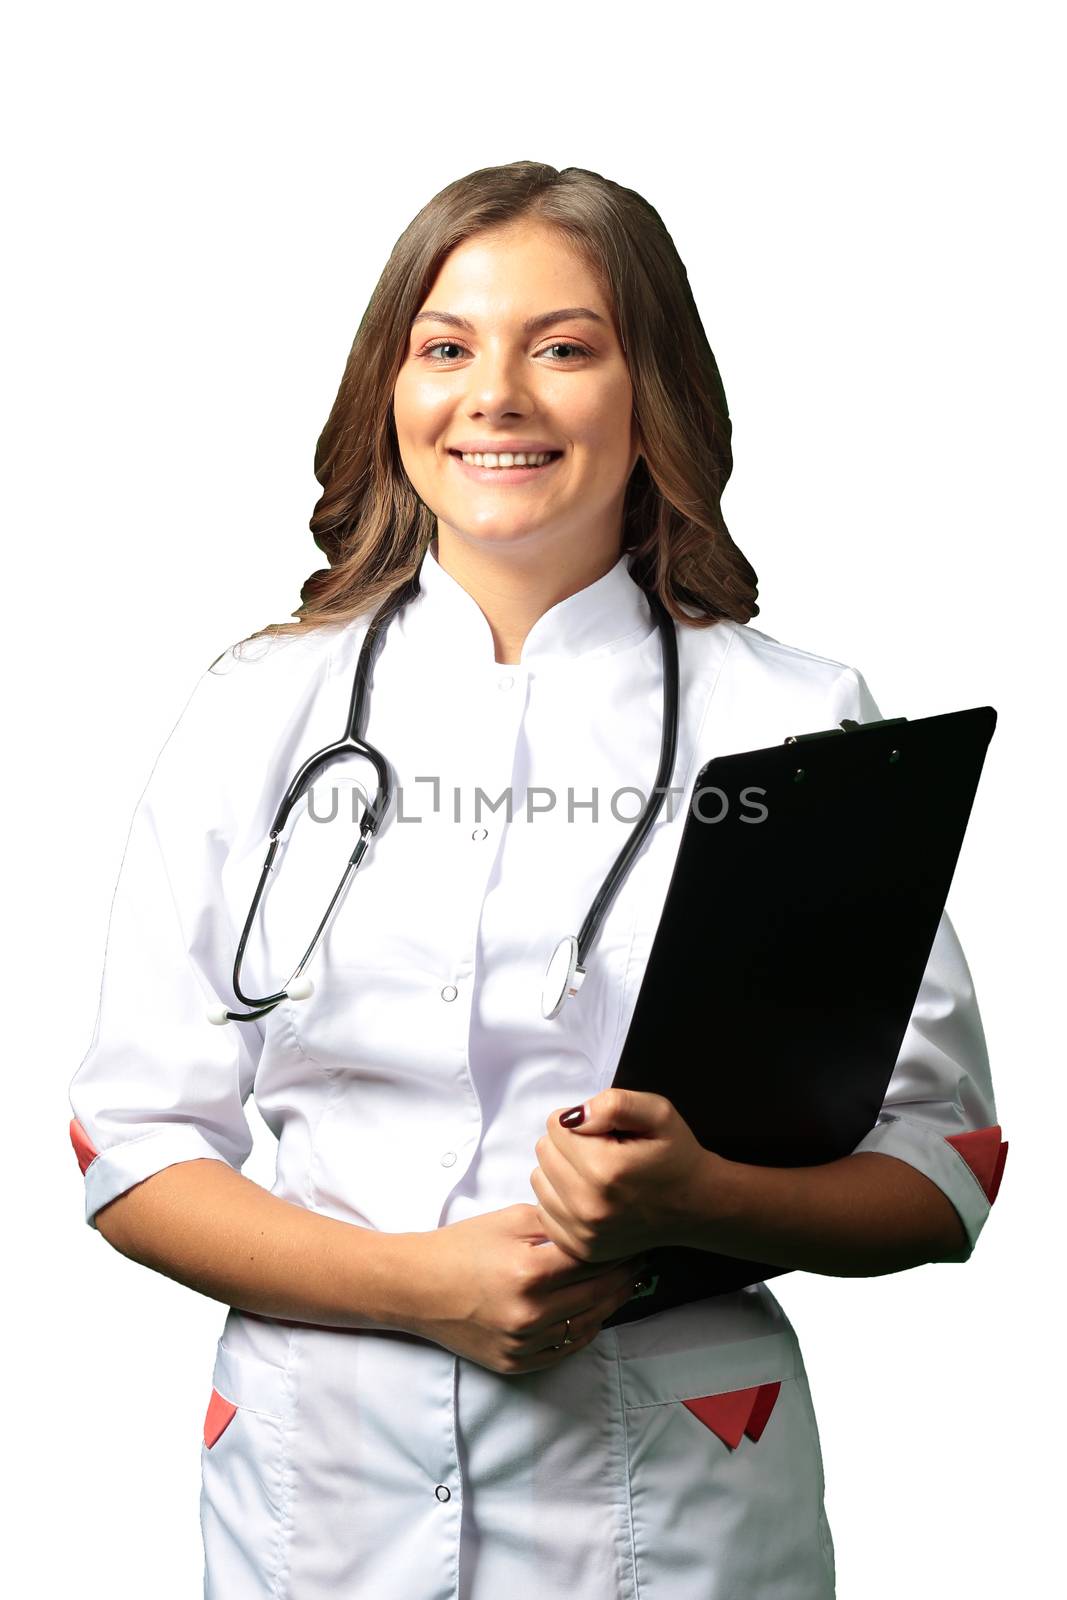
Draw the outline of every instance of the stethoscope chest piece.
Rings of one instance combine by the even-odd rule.
[[[566,936],[560,941],[548,963],[542,989],[542,1014],[545,1019],[551,1019],[559,1013],[566,998],[577,994],[585,975],[584,969],[578,967],[579,940],[573,936]]]

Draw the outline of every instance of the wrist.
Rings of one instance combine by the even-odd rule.
[[[740,1213],[743,1197],[744,1164],[730,1161],[710,1151],[704,1151],[686,1198],[686,1203],[674,1237],[669,1242],[693,1248],[728,1253],[729,1228]]]
[[[363,1319],[360,1325],[391,1331],[420,1333],[426,1287],[425,1244],[433,1235],[415,1232],[393,1233],[358,1227],[351,1230],[352,1247],[348,1259],[348,1298],[358,1307]]]

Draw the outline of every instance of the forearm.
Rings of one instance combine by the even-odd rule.
[[[730,1162],[709,1154],[675,1243],[795,1269],[837,1276],[870,1276],[894,1272],[928,1262],[965,1260],[969,1244],[956,1209],[936,1185],[907,1163],[886,1155],[863,1151],[823,1165],[799,1168],[773,1168]]]
[[[227,1305],[266,1316],[328,1326],[412,1331],[418,1322],[416,1254],[424,1235],[383,1233],[321,1215],[272,1194],[219,1160],[197,1159],[171,1165],[130,1189],[96,1213],[97,1230],[121,1253]]]

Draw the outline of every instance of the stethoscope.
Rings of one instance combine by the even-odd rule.
[[[309,757],[291,780],[275,816],[263,868],[237,946],[232,986],[239,1003],[251,1008],[241,1014],[219,1004],[208,1009],[208,1020],[215,1024],[259,1019],[286,1000],[299,1001],[311,996],[314,985],[304,974],[392,800],[392,774],[383,754],[364,740],[370,679],[389,624],[403,606],[420,592],[419,572],[386,599],[370,623],[357,663],[345,732],[341,738]],[[267,997],[250,997],[241,988],[240,969],[248,938],[279,848],[280,837],[293,808],[331,763],[356,753],[369,759],[378,777],[375,803],[365,807],[359,826],[360,837],[312,939],[285,986]],[[678,727],[678,653],[674,622],[656,593],[643,590],[660,632],[663,673],[663,712],[659,767],[653,789],[622,850],[618,854],[589,909],[578,935],[561,938],[549,961],[542,986],[541,1011],[546,1020],[559,1014],[566,998],[576,996],[585,976],[588,951],[643,841],[661,809],[675,761]]]

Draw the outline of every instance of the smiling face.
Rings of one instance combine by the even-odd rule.
[[[605,563],[619,555],[625,487],[639,454],[630,378],[608,304],[593,272],[581,257],[545,225],[523,220],[470,237],[448,255],[410,329],[407,352],[394,389],[393,409],[401,462],[417,494],[437,517],[439,538],[467,545],[520,548],[531,556],[576,555],[579,542],[583,561]],[[554,453],[547,465],[501,470],[463,461],[457,449],[516,453],[525,446]]]

